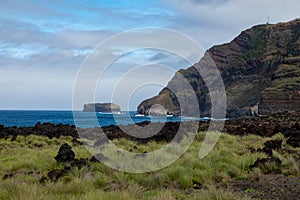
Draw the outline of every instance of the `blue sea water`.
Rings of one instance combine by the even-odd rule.
[[[176,122],[184,120],[192,120],[188,118],[175,117],[171,116],[139,116],[134,112],[125,112],[116,114],[108,113],[100,113],[86,112],[74,111],[74,113],[71,111],[35,111],[7,110],[2,110],[0,113],[0,124],[7,126],[15,126],[19,127],[26,126],[34,126],[38,122],[45,123],[43,122],[48,122],[56,124],[64,124],[75,125],[78,127],[87,128],[100,126],[119,125],[126,125],[145,121],[158,122]],[[76,120],[76,125],[74,119],[74,115]]]

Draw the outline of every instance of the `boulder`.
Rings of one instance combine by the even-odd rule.
[[[270,141],[266,141],[264,144],[265,147],[268,148],[276,150],[282,149],[282,140],[268,140]]]
[[[258,158],[253,165],[250,165],[249,168],[251,171],[254,168],[258,168],[262,169],[265,173],[273,173],[277,174],[282,172],[281,171],[280,169],[282,161],[278,158],[276,157],[273,157],[269,158]],[[268,167],[268,165],[273,165],[273,167]]]
[[[283,133],[287,138],[288,136],[288,138],[286,142],[288,144],[294,147],[300,147],[300,128],[299,123],[294,123],[296,124],[289,129],[283,132],[285,133]]]
[[[73,162],[72,160],[71,167],[78,167],[76,168],[80,169],[84,167],[88,167],[89,166],[88,159],[84,158],[80,158],[79,160],[77,159],[76,158]]]
[[[58,179],[67,173],[67,171],[63,169],[54,169],[56,170],[52,170],[47,173],[47,177],[52,181],[54,182],[58,181]],[[45,180],[45,178],[43,178],[42,177],[41,182],[44,182]]]
[[[64,144],[62,144],[59,149],[58,153],[55,158],[56,161],[59,162],[64,162],[62,163],[74,161],[75,155],[76,154],[72,151],[72,147],[71,147],[66,143]]]
[[[107,161],[110,159],[108,158],[101,153],[99,153],[93,156],[92,157],[90,161],[93,162],[100,162]]]

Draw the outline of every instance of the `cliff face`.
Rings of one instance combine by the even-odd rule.
[[[120,112],[121,110],[119,106],[115,104],[111,103],[91,103],[87,104],[84,104],[83,112]]]
[[[300,110],[300,19],[285,23],[258,25],[244,31],[230,43],[215,46],[209,49],[201,60],[193,66],[185,70],[179,70],[178,73],[187,79],[197,96],[201,116],[210,116],[210,111],[211,105],[207,87],[201,76],[196,69],[196,65],[204,65],[209,56],[214,62],[221,74],[226,89],[227,101],[227,117],[238,117],[247,115],[251,115],[251,108],[258,106],[258,112],[262,114],[269,114],[284,111]],[[176,74],[166,88],[161,91],[159,95],[145,101],[140,104],[137,109],[138,113],[147,113],[153,104],[157,104],[162,105],[169,113],[180,114],[180,106],[177,100],[178,95],[187,95],[184,88],[177,88],[173,94],[168,88],[173,88],[180,85]]]

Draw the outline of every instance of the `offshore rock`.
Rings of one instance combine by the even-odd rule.
[[[83,112],[111,112],[109,113],[114,112],[121,112],[120,106],[116,105],[118,104],[110,103],[90,103],[88,104],[84,104]]]

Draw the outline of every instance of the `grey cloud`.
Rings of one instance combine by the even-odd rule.
[[[65,30],[60,32],[54,33],[41,31],[38,27],[31,23],[21,22],[17,22],[17,21],[0,18],[0,38],[2,38],[2,41],[18,44],[31,43],[39,43],[49,47],[50,48],[64,49],[65,48],[85,48],[89,47],[93,48],[96,44],[102,41],[115,32],[105,30],[89,31]]]
[[[230,0],[184,0],[182,1],[187,1],[195,4],[208,5],[213,5],[211,4],[216,5],[220,5],[225,3],[229,1]]]
[[[40,31],[39,31],[38,27],[31,23],[21,22],[13,20],[0,18],[0,37],[3,41],[10,42],[18,44],[21,44],[25,42],[27,43],[31,42],[32,43],[37,43],[42,41],[43,40],[47,41],[48,37],[49,34],[46,34]]]
[[[72,93],[73,83],[76,73],[68,70],[62,71],[58,71],[54,69],[49,68],[46,70],[38,69],[40,70],[24,68],[20,66],[10,67],[8,68],[0,68],[0,89],[2,96],[0,100],[0,109],[71,109],[71,97]]]
[[[77,11],[81,9],[87,12],[93,12],[97,17],[90,19],[73,18],[77,13],[66,13],[47,7],[47,1],[38,1],[34,3],[12,0],[14,1],[1,1],[0,36],[0,42],[7,43],[13,47],[18,48],[28,45],[40,45],[46,48],[38,52],[32,53],[29,58],[21,59],[5,55],[5,48],[0,55],[0,90],[3,97],[0,101],[1,108],[16,108],[13,104],[24,105],[19,108],[26,108],[36,102],[43,108],[58,108],[57,104],[65,108],[69,107],[70,98],[76,73],[85,57],[85,53],[92,49],[98,44],[119,31],[144,26],[161,26],[171,28],[184,33],[190,36],[206,48],[213,45],[230,41],[243,30],[257,24],[266,23],[268,15],[271,23],[290,20],[299,16],[299,0],[276,1],[272,0],[255,0],[251,1],[237,0],[164,0],[164,7],[148,12],[140,12],[140,10],[112,10],[101,7],[95,7],[88,5],[66,3],[66,1],[55,1],[53,6],[62,5]],[[171,38],[167,35],[157,35],[158,41],[146,41],[149,47],[155,47],[162,42],[169,42],[168,47],[173,48],[181,48],[185,57],[192,56],[190,51],[191,47],[181,43],[175,43],[176,39]],[[175,69],[189,67],[182,60],[174,59],[157,54],[148,60],[169,66]],[[133,61],[131,62],[116,63],[108,75],[113,78],[121,75],[133,65],[138,64]],[[65,19],[69,22],[75,19],[75,24],[82,25],[92,23],[93,27],[90,29],[86,26],[77,28],[71,25],[67,27],[64,23],[59,21]],[[135,39],[143,39],[142,35],[136,34],[123,39],[127,41]],[[117,42],[114,49],[108,49],[108,54],[112,54],[119,49]],[[135,73],[132,77],[143,79],[143,73]],[[144,94],[143,98],[156,94],[152,91]],[[24,16],[28,16],[32,23],[24,21]],[[162,10],[172,10],[171,14]],[[47,29],[54,29],[57,31],[47,31]],[[48,105],[50,99],[53,105]],[[57,19],[51,22],[52,17]],[[55,98],[61,101],[55,102]],[[39,95],[44,98],[38,99]],[[11,88],[6,86],[12,84]],[[27,101],[26,105],[21,103]],[[8,16],[4,20],[3,16]],[[121,20],[116,23],[116,19]],[[38,21],[40,19],[45,21]]]
[[[270,23],[274,23],[291,20],[295,18],[299,17],[299,12],[300,6],[298,0],[275,1],[271,0],[259,0],[247,1],[241,0],[211,1],[215,3],[210,3],[207,1],[181,0],[163,0],[166,3],[179,13],[176,19],[173,20],[172,27],[190,35],[207,48],[213,45],[230,41],[243,30],[258,24],[263,24],[267,22],[267,18],[270,17]]]
[[[51,1],[51,6],[49,6],[49,1],[45,0],[35,1],[24,1],[15,0],[11,0],[7,1],[1,1],[1,5],[0,10],[2,14],[5,14],[15,16],[28,16],[36,18],[47,17],[65,17],[70,16],[64,12],[57,9],[53,9],[53,7],[63,7],[68,5],[68,2],[59,0]]]
[[[149,61],[154,61],[161,60],[168,57],[166,54],[161,53],[157,53],[157,54],[153,56],[150,58],[149,57]]]

